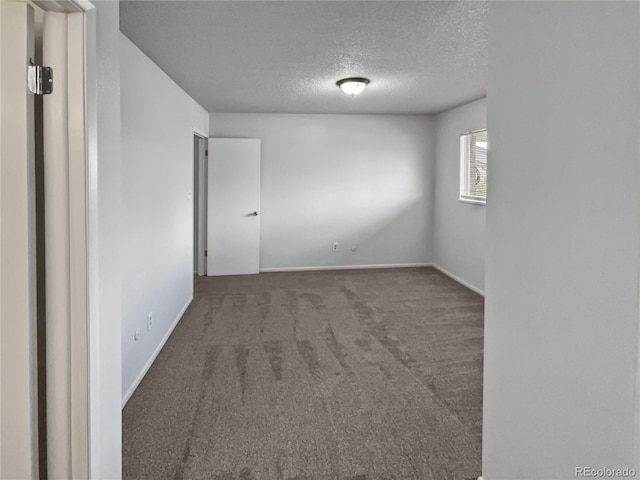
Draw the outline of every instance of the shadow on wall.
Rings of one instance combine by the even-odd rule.
[[[304,262],[311,267],[318,266],[367,265],[372,263],[370,259],[375,259],[375,264],[423,263],[428,261],[428,249],[424,242],[428,232],[428,220],[425,214],[425,200],[422,195],[412,194],[401,198],[378,196],[376,208],[371,208],[367,200],[363,198],[360,205],[339,213],[342,227],[340,231],[335,231],[335,220],[336,212],[325,209],[309,212],[315,230],[335,232],[333,237],[327,237],[321,248],[317,246],[317,242],[310,248],[296,245],[296,255],[291,257],[291,265],[282,265],[282,267],[297,266]],[[292,220],[283,234],[284,238],[296,238],[305,226]],[[262,243],[261,262],[269,265],[269,239]],[[419,252],[415,258],[407,259],[406,251]],[[331,246],[334,241],[339,243],[338,252],[331,252]],[[263,215],[263,220],[266,224],[271,219],[267,210]],[[415,232],[417,235],[406,235],[407,231]],[[356,252],[350,250],[355,244]],[[328,251],[330,260],[326,261]]]

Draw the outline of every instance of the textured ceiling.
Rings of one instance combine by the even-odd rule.
[[[292,113],[374,113],[413,114],[436,113],[484,96],[487,83],[487,56],[486,1],[473,1],[148,1],[122,1],[120,8],[121,31],[164,70],[188,93],[210,112]],[[361,95],[352,98],[341,92],[334,82],[347,76],[365,76],[372,82]]]

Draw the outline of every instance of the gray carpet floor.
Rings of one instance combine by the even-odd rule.
[[[483,298],[431,268],[279,273],[244,276],[196,278],[194,300],[123,412],[123,475],[125,480],[159,479],[264,480],[462,480],[476,478],[481,474]]]

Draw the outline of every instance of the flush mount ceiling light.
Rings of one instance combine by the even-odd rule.
[[[354,96],[362,92],[365,88],[370,82],[368,79],[360,77],[352,77],[339,80],[336,84],[344,93],[349,95]]]

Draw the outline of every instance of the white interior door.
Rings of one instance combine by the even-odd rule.
[[[255,274],[259,272],[260,228],[260,139],[210,138],[208,144],[208,156],[207,275],[213,276],[222,275]]]

